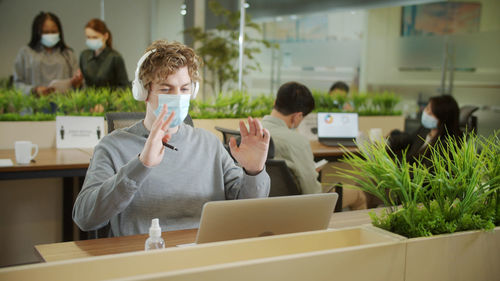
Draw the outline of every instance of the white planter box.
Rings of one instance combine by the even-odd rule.
[[[468,280],[481,281],[500,280],[500,227],[496,227],[493,232],[477,231],[458,232],[453,234],[439,235],[432,237],[408,239],[407,243],[406,266],[406,281],[434,280],[439,281],[470,281]]]
[[[139,252],[15,267],[0,270],[0,280],[94,280],[126,278],[129,280],[249,280],[364,280],[379,281],[404,280],[405,249],[404,238],[370,226],[364,226],[349,229],[317,231],[204,244],[190,247],[172,248],[150,252]]]

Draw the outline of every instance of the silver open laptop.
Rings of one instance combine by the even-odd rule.
[[[251,199],[218,201],[207,202],[203,207],[199,229],[197,235],[196,244],[229,240],[264,236],[326,229],[329,225],[330,219],[338,198],[338,193],[324,193],[318,194]]]
[[[320,143],[331,146],[337,146],[341,145],[348,146],[355,146],[355,142],[358,132],[358,113],[339,113],[319,112],[317,115],[317,119],[318,139]]]

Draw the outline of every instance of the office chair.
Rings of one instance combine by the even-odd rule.
[[[231,137],[235,137],[238,146],[240,144],[241,136],[240,131],[231,129],[224,128],[216,126],[214,128],[218,131],[222,133],[223,137],[223,142],[224,146],[229,153],[231,154],[231,153],[229,147],[229,141]],[[275,155],[275,151],[273,139],[271,137],[270,140],[268,151],[267,159],[273,159]],[[233,159],[234,161],[234,157],[231,155]]]
[[[461,131],[465,133],[472,132],[477,133],[477,117],[472,115],[473,113],[479,109],[479,107],[471,105],[465,105],[460,108],[459,115],[459,127]]]
[[[223,139],[223,144],[229,144],[229,141],[231,137],[235,137],[238,143],[239,143],[238,141],[241,136],[240,131],[226,128],[218,127],[220,126],[215,126],[214,128],[218,131],[222,133]]]
[[[145,113],[143,112],[108,112],[110,113],[106,113],[106,117],[108,128],[108,133],[110,133],[116,129],[125,128],[130,126],[137,122],[145,117]]]
[[[291,172],[287,166],[285,161],[283,160],[268,159],[265,164],[267,172],[271,180],[271,186],[270,190],[269,197],[282,196],[297,195],[301,194],[298,189],[297,185],[293,178],[293,176]]]

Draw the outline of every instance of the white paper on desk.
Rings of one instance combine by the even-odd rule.
[[[104,118],[102,117],[65,116],[56,116],[56,148],[94,148],[104,135]]]
[[[0,159],[0,167],[8,167],[13,166],[13,163],[11,159]]]
[[[315,169],[321,168],[329,162],[325,159],[323,159],[317,162],[315,162]]]
[[[67,92],[71,87],[71,79],[55,79],[57,80],[53,80],[49,83],[48,87],[51,87],[55,88],[56,92],[63,93]]]

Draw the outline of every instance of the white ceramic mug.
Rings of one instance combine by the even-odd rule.
[[[15,144],[15,152],[16,160],[17,164],[28,164],[32,161],[31,160],[35,158],[38,152],[38,145],[34,143],[33,145],[31,141],[16,141]],[[35,151],[32,155],[32,150],[34,147]]]

